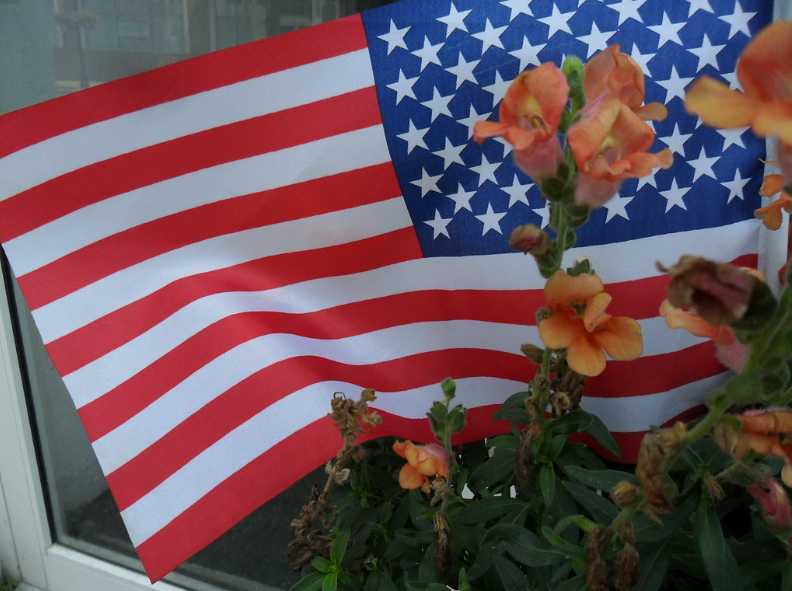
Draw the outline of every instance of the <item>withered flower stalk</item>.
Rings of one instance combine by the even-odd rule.
[[[316,556],[329,557],[329,551],[333,540],[316,527],[317,521],[326,529],[331,528],[330,517],[337,512],[337,507],[330,504],[332,487],[343,485],[349,476],[350,471],[347,467],[350,462],[358,463],[364,459],[365,451],[357,442],[357,436],[367,431],[366,426],[373,428],[383,421],[375,411],[369,410],[367,404],[376,398],[374,390],[366,389],[361,392],[360,400],[356,401],[346,398],[342,393],[335,393],[331,401],[332,412],[328,415],[333,421],[343,440],[343,446],[334,459],[326,464],[327,479],[321,491],[314,485],[308,504],[303,506],[297,518],[290,523],[295,537],[289,544],[287,554],[292,570],[298,571]]]
[[[671,428],[648,434],[644,438],[639,449],[638,459],[635,472],[636,480],[644,496],[643,508],[648,517],[658,521],[657,514],[665,514],[673,509],[668,499],[669,485],[666,479],[666,472],[683,448],[683,438],[687,431],[686,424],[679,422]]]

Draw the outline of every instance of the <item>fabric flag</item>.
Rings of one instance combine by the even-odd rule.
[[[634,362],[610,362],[605,372],[588,383],[582,407],[600,416],[623,447],[622,461],[632,461],[644,430],[698,412],[704,392],[726,377],[709,342],[666,328],[658,313],[665,281],[654,267],[690,253],[756,265],[759,225],[751,213],[758,205],[765,144],[746,130],[711,130],[683,111],[684,88],[702,72],[736,85],[734,62],[751,35],[771,20],[771,0],[585,0],[407,0],[331,23],[219,52],[47,102],[0,118],[0,238],[54,364],[64,378],[141,559],[152,580],[160,578],[280,491],[333,455],[341,443],[326,415],[334,391],[356,397],[362,388],[374,388],[385,423],[377,434],[429,440],[426,412],[447,375],[457,379],[459,400],[470,409],[470,424],[459,441],[476,440],[504,429],[490,419],[501,400],[525,387],[535,369],[520,352],[521,343],[539,343],[534,318],[544,284],[531,259],[508,250],[507,235],[520,223],[548,224],[548,210],[532,182],[512,165],[509,146],[491,139],[480,146],[470,140],[475,121],[493,117],[510,80],[527,68],[574,53],[584,60],[617,42],[647,71],[647,100],[666,103],[671,116],[655,125],[658,149],[667,144],[676,156],[674,168],[624,183],[619,195],[594,213],[566,262],[586,253],[614,298],[610,312],[639,319],[645,336],[645,354]]]

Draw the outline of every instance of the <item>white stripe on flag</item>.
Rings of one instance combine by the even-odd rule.
[[[375,85],[367,48],[350,53],[207,91],[124,115],[61,134],[18,151],[0,160],[0,201],[64,174],[107,159],[205,130],[329,98]]]
[[[109,474],[137,455],[205,405],[260,370],[285,360],[303,357],[315,357],[357,366],[368,366],[414,355],[457,348],[490,350],[520,355],[520,344],[527,342],[538,342],[537,327],[466,320],[452,321],[412,323],[369,332],[361,335],[337,339],[317,339],[287,334],[269,334],[243,343],[214,359],[117,428],[94,442],[93,446],[105,474]],[[684,331],[671,331],[660,317],[640,321],[644,337],[648,345],[643,357],[676,351],[705,341]]]
[[[358,207],[271,225],[217,237],[174,250],[113,274],[33,311],[33,315],[46,344],[145,296],[180,278],[278,254],[325,248],[409,227],[411,223],[403,199],[399,197]]]
[[[381,124],[281,150],[222,164],[163,181],[97,202],[43,225],[4,244],[7,253],[15,262],[15,272],[19,277],[104,238],[157,219],[203,205],[257,192],[275,189],[388,162],[390,158]]]

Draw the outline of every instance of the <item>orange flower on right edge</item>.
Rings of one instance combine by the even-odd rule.
[[[792,22],[777,21],[765,28],[748,44],[738,61],[736,71],[737,77],[745,92],[741,93],[710,77],[702,76],[691,87],[686,96],[686,109],[689,113],[699,115],[706,124],[721,128],[736,128],[750,125],[759,137],[775,136],[779,138],[779,164],[784,175],[792,179]]]
[[[750,450],[754,450],[758,453],[786,459],[786,463],[781,473],[782,481],[788,486],[792,486],[792,409],[784,408],[773,408],[765,410],[755,410],[747,411],[735,417],[742,425],[741,431],[735,434],[735,439],[731,446],[734,457],[740,457]]]
[[[572,277],[560,269],[547,281],[544,291],[545,297],[552,314],[539,322],[539,336],[545,346],[551,349],[567,349],[567,361],[570,369],[581,375],[596,376],[604,370],[606,364],[605,351],[615,360],[632,360],[640,356],[643,351],[643,344],[640,325],[633,319],[625,317],[615,318],[605,312],[612,298],[604,290],[603,282],[595,275],[584,274]]]
[[[780,192],[781,194],[778,199],[764,207],[755,210],[754,215],[764,223],[765,227],[771,230],[779,230],[783,219],[782,209],[788,213],[792,213],[792,196],[784,190],[784,177],[778,173],[766,176],[760,189],[760,195],[766,197],[770,197]]]

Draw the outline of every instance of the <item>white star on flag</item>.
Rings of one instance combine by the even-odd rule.
[[[463,125],[468,128],[468,137],[472,137],[475,124],[479,121],[484,119],[487,114],[486,112],[478,113],[472,103],[469,108],[469,113],[468,117],[460,118],[456,119],[456,122]]]
[[[399,104],[403,98],[408,97],[417,100],[412,88],[419,77],[411,78],[406,78],[402,70],[400,68],[398,81],[385,86],[396,92],[396,104]]]
[[[433,90],[433,95],[432,99],[420,103],[431,110],[431,121],[433,122],[438,116],[443,115],[453,118],[448,106],[450,102],[456,95],[452,94],[445,96],[441,96],[436,86]]]
[[[671,70],[670,79],[663,81],[659,80],[655,80],[656,83],[666,89],[667,93],[665,98],[662,102],[668,104],[675,97],[679,97],[683,102],[685,98],[685,88],[694,79],[693,77],[685,78],[680,77],[677,72],[676,66],[672,66]]]
[[[428,150],[423,138],[429,130],[429,128],[419,129],[416,128],[412,120],[410,120],[409,123],[408,131],[401,134],[397,134],[397,137],[407,142],[407,153],[409,154],[417,147],[421,147]]]
[[[449,138],[445,138],[445,145],[444,149],[433,152],[444,160],[444,170],[449,168],[454,162],[464,166],[464,162],[461,156],[461,153],[468,144],[464,143],[458,146],[453,146]]]
[[[664,142],[671,151],[680,155],[684,158],[685,155],[684,150],[684,143],[691,138],[693,134],[683,134],[680,132],[678,123],[675,123],[673,133],[669,136],[663,136],[658,138]]]
[[[449,37],[454,30],[461,30],[468,33],[468,30],[463,20],[473,11],[469,9],[461,11],[458,11],[452,1],[449,14],[445,16],[436,18],[437,20],[447,25],[446,37]]]
[[[472,208],[469,201],[475,196],[475,191],[465,191],[461,183],[458,183],[458,188],[456,193],[445,195],[455,203],[454,215],[462,209],[466,209],[472,213]]]
[[[506,212],[498,213],[494,212],[491,203],[488,203],[486,213],[479,215],[475,215],[476,218],[483,223],[482,236],[491,230],[495,231],[502,234],[502,231],[499,224],[500,220],[506,215]]]
[[[740,4],[739,0],[735,0],[735,4],[734,13],[730,15],[722,15],[718,17],[725,22],[730,25],[730,29],[728,39],[730,39],[739,32],[743,32],[746,36],[751,37],[751,33],[748,23],[758,12],[744,12]]]
[[[544,44],[532,45],[526,35],[523,39],[521,48],[509,52],[510,55],[520,60],[520,64],[519,68],[522,73],[529,65],[537,66],[541,65],[541,61],[538,55],[539,52],[547,46]]]
[[[421,198],[425,197],[429,192],[433,191],[442,194],[442,191],[438,188],[437,184],[442,175],[431,176],[427,172],[425,168],[422,168],[421,178],[410,182],[421,189]]]
[[[702,176],[708,176],[716,180],[717,180],[712,168],[714,163],[718,161],[719,157],[707,157],[706,154],[705,149],[702,145],[699,157],[693,160],[689,160],[686,162],[694,168],[694,172],[693,183]]]
[[[539,216],[541,219],[540,224],[540,228],[544,228],[548,226],[549,222],[550,213],[549,204],[545,204],[544,207],[540,208],[532,209],[532,212]]]
[[[619,16],[618,25],[621,26],[624,22],[630,18],[632,18],[642,24],[643,22],[638,10],[647,0],[620,0],[619,2],[612,4],[606,4],[607,7],[619,12]]]
[[[477,33],[473,33],[471,36],[483,42],[482,52],[482,56],[490,47],[494,46],[505,50],[505,49],[500,39],[500,37],[508,26],[496,27],[492,26],[489,19],[486,19],[485,28],[484,30]]]
[[[626,207],[634,198],[633,196],[627,197],[623,197],[618,194],[603,204],[603,206],[607,211],[606,223],[607,223],[617,216],[621,217],[627,220],[630,220],[626,211]]]
[[[704,34],[701,48],[688,48],[688,51],[698,57],[698,62],[697,69],[700,70],[706,65],[711,65],[718,69],[717,55],[727,45],[712,45],[707,35]]]
[[[498,183],[495,176],[495,171],[499,168],[502,163],[501,161],[489,162],[485,154],[482,154],[482,160],[480,165],[470,167],[471,170],[479,175],[479,187],[488,180],[497,185]]]
[[[465,81],[469,81],[474,84],[478,84],[478,83],[473,73],[474,70],[480,62],[480,60],[466,61],[461,52],[460,51],[458,58],[457,64],[446,68],[447,71],[456,77],[456,88],[458,89]]]
[[[396,47],[400,47],[406,50],[407,48],[406,42],[404,41],[404,37],[411,27],[409,26],[402,29],[398,29],[392,19],[390,22],[390,29],[388,33],[378,36],[378,38],[386,42],[388,46],[387,54],[389,55]]]
[[[688,210],[683,199],[684,195],[693,187],[682,188],[678,187],[676,179],[673,179],[669,189],[660,192],[660,195],[667,200],[665,211],[667,214],[674,206],[679,207],[684,210]]]
[[[730,145],[735,145],[743,149],[747,149],[742,140],[742,135],[749,129],[749,125],[744,127],[729,129],[716,129],[714,130],[724,138],[724,144],[721,151],[724,152]]]
[[[439,210],[435,210],[435,216],[433,220],[425,220],[424,223],[432,227],[434,232],[433,239],[437,239],[442,234],[449,238],[450,238],[447,228],[448,224],[452,221],[453,218],[442,218],[440,215]]]
[[[491,93],[493,96],[493,106],[500,102],[511,84],[513,80],[509,79],[504,80],[501,76],[499,71],[495,71],[495,80],[492,84],[480,87],[487,92]]]
[[[548,40],[559,31],[563,31],[573,36],[573,34],[568,24],[569,19],[576,14],[576,11],[572,11],[565,13],[561,13],[557,6],[553,3],[551,15],[541,18],[536,19],[549,27]]]
[[[692,17],[694,14],[700,10],[708,12],[714,14],[714,11],[711,6],[708,0],[689,0],[690,4],[690,12],[688,18]]]
[[[518,175],[514,174],[514,181],[512,185],[507,187],[501,187],[501,189],[507,193],[510,198],[508,207],[509,209],[517,203],[520,202],[528,206],[529,204],[527,197],[527,193],[533,185],[533,183],[528,183],[524,184],[520,183]]]
[[[423,47],[412,52],[417,57],[421,58],[421,63],[420,70],[423,71],[429,63],[433,63],[437,65],[442,65],[438,56],[439,50],[443,47],[444,43],[434,44],[434,45],[429,42],[428,37],[425,36]]]
[[[605,49],[608,45],[608,40],[614,33],[614,31],[609,31],[601,32],[597,26],[596,23],[592,22],[591,32],[587,35],[579,35],[578,39],[587,45],[587,54],[586,59],[588,59],[597,52]]]
[[[530,17],[534,16],[529,7],[529,0],[501,0],[501,4],[511,9],[509,21],[513,21],[519,14],[524,14]]]
[[[750,177],[743,179],[740,172],[739,167],[735,171],[734,179],[732,181],[722,182],[723,186],[729,190],[729,195],[727,200],[727,204],[731,202],[734,197],[738,197],[740,200],[744,200],[743,190],[746,184],[750,181]]]
[[[504,147],[503,155],[504,159],[513,149],[512,144],[508,142],[504,137],[497,136],[493,138],[490,138],[499,143]]]
[[[683,44],[678,34],[680,29],[686,24],[686,21],[682,21],[678,23],[672,23],[667,15],[664,11],[663,16],[662,23],[658,25],[648,26],[647,28],[659,35],[658,50],[668,42],[674,42],[682,46]]]

